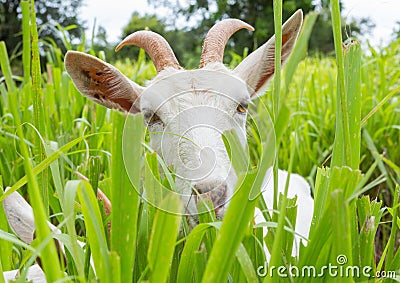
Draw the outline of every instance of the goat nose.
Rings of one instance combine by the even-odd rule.
[[[200,182],[194,185],[193,192],[195,196],[196,203],[198,202],[200,198],[212,201],[215,211],[218,212],[218,208],[219,208],[224,205],[227,199],[227,186],[226,182],[220,182],[214,181],[216,182]]]

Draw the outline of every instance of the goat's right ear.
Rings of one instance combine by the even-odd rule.
[[[73,51],[68,51],[65,56],[65,67],[68,74],[69,74],[78,90],[85,96],[94,101],[108,108],[117,109],[121,111],[127,111],[132,113],[136,113],[140,111],[139,104],[139,96],[144,88],[134,83],[125,76],[117,69],[111,65],[93,56],[84,53]]]

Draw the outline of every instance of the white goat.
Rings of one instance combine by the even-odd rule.
[[[150,132],[150,144],[163,159],[166,164],[175,168],[177,185],[187,204],[187,213],[194,215],[197,213],[196,204],[196,197],[192,197],[193,193],[208,194],[213,201],[218,218],[222,217],[232,194],[237,178],[231,164],[221,136],[224,131],[235,129],[243,145],[246,145],[245,127],[249,100],[265,92],[267,83],[274,73],[274,55],[275,45],[274,37],[251,54],[232,71],[226,68],[222,63],[223,53],[226,42],[233,33],[242,28],[253,30],[251,26],[237,19],[228,19],[220,22],[210,29],[204,42],[199,70],[184,70],[179,64],[172,50],[164,38],[157,34],[149,31],[135,32],[126,38],[117,46],[116,51],[126,45],[136,45],[142,48],[148,53],[156,67],[158,74],[147,87],[140,86],[128,79],[114,67],[92,56],[78,52],[71,51],[66,54],[65,67],[80,92],[92,100],[107,107],[135,113],[142,111]],[[302,22],[302,13],[299,9],[283,26],[282,47],[282,63],[286,61],[296,41]],[[304,184],[292,183],[289,190],[291,195],[300,193],[308,197],[309,190],[303,192]]]
[[[234,70],[227,69],[222,62],[225,45],[232,34],[242,28],[253,30],[251,26],[237,19],[227,19],[218,23],[211,28],[204,41],[200,62],[200,68],[196,70],[184,70],[179,64],[171,48],[165,39],[156,33],[148,31],[138,31],[125,38],[117,47],[117,51],[125,45],[135,45],[144,49],[152,59],[158,74],[147,87],[143,87],[129,80],[114,67],[92,56],[83,53],[71,51],[66,54],[65,65],[67,71],[79,91],[88,98],[107,107],[134,113],[143,113],[150,135],[151,146],[163,159],[166,164],[176,169],[176,184],[185,202],[188,215],[196,215],[198,198],[192,196],[198,194],[210,197],[213,202],[217,217],[222,218],[229,203],[237,180],[221,136],[224,131],[235,129],[243,146],[247,143],[245,129],[248,103],[253,98],[265,92],[267,83],[274,74],[275,37],[272,38],[242,61]],[[297,195],[299,205],[296,230],[307,237],[313,210],[313,202],[307,182],[298,175],[292,175],[289,187],[289,197]],[[302,24],[302,13],[299,9],[282,27],[282,64],[286,61],[292,51]],[[273,184],[266,181],[263,190],[268,206],[272,208]],[[283,193],[287,172],[279,171],[278,185],[279,191]]]
[[[193,215],[197,213],[196,203],[198,198],[193,193],[211,197],[218,218],[222,218],[228,205],[237,180],[221,136],[224,131],[235,129],[243,146],[247,144],[245,129],[248,102],[253,98],[265,92],[267,83],[274,74],[275,37],[273,37],[246,58],[233,70],[229,70],[222,63],[224,47],[232,34],[242,28],[253,30],[251,26],[237,19],[228,19],[220,22],[210,29],[204,42],[199,70],[184,70],[179,64],[171,48],[164,38],[154,32],[146,31],[138,31],[127,37],[117,46],[116,51],[126,45],[135,45],[144,49],[152,59],[158,74],[145,88],[131,81],[111,65],[84,53],[69,51],[65,57],[65,68],[79,91],[88,98],[107,107],[133,113],[143,113],[150,135],[151,146],[163,159],[166,164],[175,168],[176,174],[176,184],[186,204],[187,213]],[[299,234],[307,238],[313,213],[313,202],[307,182],[300,175],[292,174],[289,183],[289,198],[297,195],[298,211],[295,230]],[[282,64],[287,60],[296,41],[302,22],[302,13],[299,9],[282,27]],[[272,208],[273,192],[273,181],[266,177],[262,192],[269,208]],[[278,180],[278,191],[283,193],[288,173],[279,169]],[[257,223],[265,221],[258,212],[255,217]],[[293,253],[297,254],[299,245],[295,245]],[[299,243],[298,236],[295,242]]]

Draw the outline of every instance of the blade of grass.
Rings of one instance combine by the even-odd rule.
[[[95,135],[103,134],[105,133],[98,133],[94,134],[90,134],[77,138],[66,144],[50,155],[34,168],[33,169],[33,173],[35,176],[50,166],[53,162],[59,158],[66,152],[74,146],[85,139]],[[16,191],[26,184],[28,183],[28,178],[26,175],[23,177],[14,184],[7,192],[0,196],[0,202],[12,193]]]
[[[156,211],[156,207],[158,207],[166,195],[167,191],[160,181],[160,171],[158,167],[157,156],[156,152],[152,153],[145,153],[144,178],[144,188],[146,192],[146,200],[149,204],[148,211],[149,219],[149,223],[152,227],[153,222],[152,222]]]
[[[5,43],[6,42],[2,41],[0,43],[0,58],[1,70],[5,79],[7,87],[9,93],[16,93],[17,89],[14,81],[12,77],[11,67],[10,66],[9,59]]]
[[[333,235],[332,235],[334,239],[340,239],[340,241],[333,241],[332,252],[330,259],[330,262],[341,265],[346,265],[350,266],[353,264],[352,255],[352,243],[351,238],[352,234],[350,230],[350,217],[349,204],[345,200],[345,195],[343,190],[339,189],[334,191],[331,195],[331,219],[336,219],[331,223],[333,226]],[[354,282],[352,278],[341,275],[340,282]],[[341,264],[343,258],[347,258]]]
[[[274,22],[275,40],[274,67],[275,73],[274,71],[273,92],[272,101],[273,105],[272,110],[273,108],[272,117],[274,121],[276,121],[280,106],[281,82],[281,61],[282,39],[282,0],[274,0],[273,3],[274,18]]]
[[[332,167],[346,165],[350,164],[350,158],[351,154],[350,150],[350,135],[348,111],[345,83],[344,63],[342,43],[341,21],[339,0],[332,0],[330,3],[332,22],[337,68],[337,76],[336,121],[336,129],[332,161]]]
[[[77,236],[75,228],[75,218],[76,214],[74,209],[75,207],[76,192],[77,192],[80,181],[69,181],[65,186],[64,198],[62,202],[64,203],[63,208],[64,216],[66,220],[66,225],[69,237],[71,238],[71,243],[72,247],[70,251],[74,260],[75,266],[78,272],[79,277],[83,280],[85,278],[84,267],[84,256],[80,248],[77,243]]]
[[[113,283],[122,282],[128,282],[126,281],[121,280],[121,275],[123,275],[123,273],[121,271],[121,258],[116,252],[112,251],[110,253],[111,269],[113,281],[112,281]],[[131,282],[130,280],[129,282]]]
[[[289,186],[290,174],[292,170],[293,163],[293,159],[295,148],[294,142],[296,142],[293,135],[290,142],[291,148],[291,152],[288,171],[288,175],[285,186],[284,193],[280,202],[278,222],[278,227],[276,231],[271,252],[271,256],[270,263],[271,266],[279,266],[280,264],[282,252],[284,251],[284,246],[285,242],[284,240],[285,236],[284,225],[285,227],[287,209],[287,205],[289,201],[287,197]],[[264,282],[273,282],[272,274],[268,274]],[[286,253],[286,257],[291,255],[291,250]],[[292,246],[290,244],[290,250]]]
[[[250,202],[248,198],[253,184],[256,177],[256,173],[250,173],[244,176],[239,174],[238,183],[240,185],[232,199],[226,214],[219,233],[218,233],[205,270],[203,276],[202,282],[223,282],[227,279],[229,268],[234,259],[234,255],[241,242],[249,222],[254,212],[255,200]],[[235,238],[231,236],[235,234]]]
[[[101,213],[98,204],[96,196],[93,191],[93,189],[88,182],[81,181],[78,190],[78,195],[82,208],[82,212],[84,216],[87,236],[90,245],[97,278],[103,282],[113,282],[112,278],[110,258],[109,257],[106,236],[103,228],[104,226],[102,222]]]
[[[358,169],[360,161],[361,131],[361,55],[361,48],[359,42],[356,42],[349,44],[345,50],[344,62],[344,66],[346,77],[345,84],[346,82],[346,102],[348,105],[348,118],[350,139],[349,150],[349,163],[347,165],[354,169]]]
[[[31,19],[32,47],[32,85],[31,92],[33,100],[33,105],[34,125],[42,136],[47,140],[44,121],[45,113],[43,112],[45,108],[44,105],[44,96],[42,86],[40,59],[39,47],[38,32],[36,22],[36,16],[34,0],[31,0]],[[39,186],[42,199],[44,206],[45,215],[49,216],[49,202],[48,171],[46,168],[42,173],[37,175],[37,181]],[[43,161],[46,157],[45,150],[38,136],[35,136],[35,143],[36,147],[34,149],[36,162],[39,163]]]
[[[196,266],[195,264],[196,260],[195,256],[198,251],[203,238],[207,230],[211,228],[210,224],[206,223],[201,223],[194,228],[191,232],[186,239],[186,242],[182,252],[181,259],[178,270],[177,283],[183,283],[188,282],[194,279],[196,283],[201,279],[199,278],[193,277]]]
[[[280,110],[281,80],[281,61],[282,53],[281,55],[282,47],[282,0],[273,0],[274,25],[275,37],[274,62],[274,75],[273,84],[272,107],[272,119],[274,124],[274,128],[277,129],[277,125],[278,117]],[[279,164],[278,153],[279,147],[276,147],[274,152],[275,156],[275,161],[273,165],[274,194],[273,199],[273,207],[274,211],[277,211],[277,207],[278,187],[278,172]],[[273,212],[273,218],[277,217]]]
[[[202,267],[197,265],[196,257],[198,256],[200,252],[199,249],[206,234],[211,231],[219,230],[221,226],[219,222],[213,222],[211,223],[202,223],[196,226],[192,231],[185,239],[185,245],[183,249],[179,266],[177,280],[178,283],[188,282],[192,281],[197,283],[201,278],[195,275],[199,273],[198,269],[202,269]],[[248,282],[257,282],[257,277],[251,260],[244,246],[241,244],[238,249],[235,255]]]
[[[170,213],[170,211],[182,211],[183,207],[183,203],[179,196],[175,194],[169,194],[161,203],[159,208],[157,211],[155,216],[149,243],[148,258],[150,270],[149,282],[167,282],[168,277],[170,270],[169,270],[174,252],[176,240],[179,230],[181,219],[182,216]]]
[[[397,86],[397,87],[389,92],[379,103],[375,105],[373,109],[362,119],[361,124],[362,126],[365,125],[370,118],[371,117],[386,103],[388,102],[390,98],[397,94],[398,95],[400,91],[400,86]]]
[[[0,230],[0,239],[4,240],[13,244],[24,248],[32,252],[35,252],[36,250],[35,248],[30,245],[26,244],[26,243],[19,239],[14,235],[6,232],[2,230]]]
[[[23,46],[23,60],[22,58],[24,69],[24,85],[29,85],[31,81],[30,79],[31,57],[31,52],[30,31],[30,22],[29,17],[30,19],[29,10],[29,0],[22,0],[21,2],[22,18],[22,24]]]
[[[395,255],[395,248],[396,236],[397,234],[399,229],[397,224],[398,218],[398,212],[399,208],[398,207],[400,200],[399,198],[400,194],[400,188],[397,184],[396,188],[392,206],[393,210],[392,221],[392,225],[389,240],[387,244],[388,248],[385,265],[387,271],[392,266],[392,262]]]
[[[390,178],[388,171],[382,160],[382,156],[380,155],[379,154],[378,150],[374,143],[372,138],[369,133],[367,129],[363,129],[363,139],[364,139],[366,143],[368,148],[372,154],[376,162],[378,162],[378,167],[382,174],[385,176],[387,184],[392,194],[395,194],[395,189],[394,191],[395,186]]]
[[[223,136],[223,140],[233,167],[236,173],[240,173],[248,171],[249,161],[248,151],[244,150],[235,131],[226,131]]]
[[[5,283],[4,277],[3,275],[3,271],[2,260],[0,256],[0,283]]]
[[[236,185],[236,189],[224,218],[220,231],[217,236],[206,267],[203,275],[202,282],[222,282],[226,281],[230,267],[234,259],[234,256],[243,238],[248,225],[254,214],[254,209],[258,199],[251,199],[250,196],[259,194],[262,188],[261,184],[267,169],[273,164],[274,156],[269,153],[275,152],[275,138],[269,138],[264,148],[260,166],[260,169],[255,172],[238,171],[246,168],[234,168],[238,176],[238,180]],[[240,143],[237,137],[236,132],[232,131],[233,135],[224,135],[228,140],[231,150],[235,148],[238,152],[233,151],[231,156],[246,156],[245,149],[237,145]]]
[[[301,60],[303,60],[307,53],[308,49],[308,42],[316,20],[319,14],[315,12],[311,12],[307,14],[304,20],[301,31],[298,37],[296,44],[293,49],[291,54],[285,65],[284,70],[285,86],[286,90],[289,89],[289,86],[292,81],[293,76]]]
[[[28,185],[28,192],[33,210],[38,242],[44,241],[50,234],[50,230],[47,224],[47,219],[44,206],[42,201],[38,184],[34,174],[30,160],[29,151],[27,146],[23,141],[18,145],[20,145],[22,155],[24,159],[24,164]],[[63,277],[54,241],[50,241],[48,245],[42,250],[41,257],[44,270],[48,281],[52,282]],[[17,133],[21,141],[25,140],[23,133],[16,103],[16,94],[10,94],[11,97],[10,102],[10,107],[14,115],[15,123],[17,126]],[[5,193],[2,197],[5,197]]]
[[[12,243],[7,241],[1,240],[0,241],[0,264],[4,271],[5,270],[10,270],[11,268],[11,263],[9,259],[12,257]],[[8,230],[8,224],[6,216],[4,211],[3,204],[4,203],[0,202],[0,230],[7,232]],[[3,179],[2,181],[2,177],[0,174],[0,194],[1,196],[4,192],[2,185]],[[0,274],[2,274],[1,271]]]
[[[238,248],[254,211],[255,201],[249,202],[248,197],[257,173],[250,173],[244,176],[239,174],[238,178],[238,184],[240,184],[230,203],[219,233],[218,233],[205,270],[203,275],[202,282],[225,282],[227,279],[230,267],[234,259],[234,255]],[[231,236],[235,234],[235,238]]]
[[[353,264],[360,266],[375,266],[374,252],[375,248],[373,243],[381,218],[383,214],[382,203],[375,200],[371,201],[370,200],[369,196],[364,196],[357,200],[357,210],[359,218],[360,231],[359,240],[359,252],[360,256],[354,258]]]
[[[141,143],[144,137],[144,126],[142,115],[130,115],[125,117],[115,110],[113,113],[113,128],[112,167],[111,171],[112,177],[112,188],[111,201],[113,205],[112,217],[111,240],[111,249],[119,255],[120,259],[120,273],[121,282],[132,282],[133,278],[133,273],[137,232],[137,223],[139,208],[139,196],[138,192],[140,187],[142,148]]]
[[[245,276],[247,282],[258,282],[258,278],[256,273],[252,262],[247,251],[244,246],[240,244],[235,255]]]

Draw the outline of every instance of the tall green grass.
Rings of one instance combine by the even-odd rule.
[[[231,151],[232,163],[239,177],[238,187],[223,221],[214,221],[212,215],[201,215],[199,225],[189,232],[185,218],[165,211],[182,211],[182,201],[170,195],[157,200],[164,210],[157,209],[139,197],[144,188],[160,189],[160,184],[173,189],[174,181],[170,174],[159,174],[158,157],[145,146],[146,136],[141,115],[127,116],[94,104],[78,93],[63,68],[61,50],[50,42],[45,42],[47,66],[39,66],[37,32],[34,24],[34,13],[29,11],[29,1],[21,1],[24,18],[23,34],[24,76],[22,82],[14,80],[4,43],[0,43],[0,60],[3,77],[0,86],[0,112],[2,121],[0,129],[0,188],[12,187],[6,194],[0,194],[0,270],[25,269],[40,256],[48,282],[64,281],[91,282],[97,279],[103,282],[279,282],[341,282],[386,281],[382,278],[324,276],[319,278],[294,276],[278,277],[276,272],[264,277],[257,273],[265,264],[263,243],[273,252],[269,265],[301,268],[311,266],[318,268],[337,263],[338,256],[345,255],[347,262],[340,265],[344,268],[354,266],[371,266],[370,276],[382,271],[395,271],[399,282],[400,253],[398,249],[399,229],[399,172],[400,156],[399,63],[400,40],[379,51],[370,48],[371,55],[365,55],[358,42],[342,45],[338,1],[332,1],[331,7],[335,39],[336,58],[305,58],[307,41],[317,14],[308,15],[293,55],[273,83],[273,93],[269,92],[250,108],[253,121],[249,121],[249,153],[242,149],[234,132],[227,132],[224,138]],[[315,200],[314,216],[307,246],[301,246],[299,258],[291,257],[293,234],[286,223],[295,219],[296,211],[295,199],[276,195],[273,213],[258,196],[260,185],[267,168],[274,164],[275,155],[280,167],[307,177]],[[8,226],[1,206],[3,199],[13,191],[28,197],[34,210],[37,229],[36,239],[30,248],[17,240]],[[137,62],[118,62],[114,64],[135,81],[142,83],[156,74],[154,68],[141,51]],[[275,22],[277,38],[276,55],[279,60],[282,0],[274,2]],[[261,225],[254,225],[253,217],[255,206],[263,211],[270,231],[264,239]],[[101,201],[95,200],[98,187],[112,200],[112,215],[106,216]],[[51,236],[65,245],[67,262],[59,261]],[[63,234],[55,235],[47,228],[46,219],[58,226]],[[79,180],[76,172],[89,177],[89,182]],[[124,160],[123,152],[132,152],[132,158]],[[85,242],[84,248],[77,244],[77,240]],[[267,138],[265,143],[261,143],[260,135]],[[129,172],[124,171],[125,166],[134,169]],[[281,68],[277,60],[276,71]],[[245,162],[250,157],[250,165]]]

